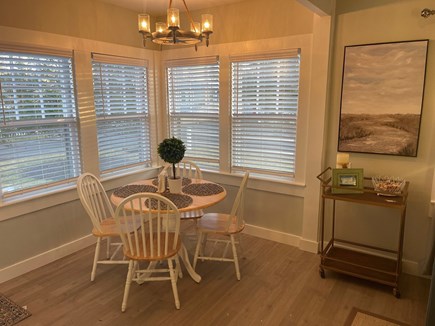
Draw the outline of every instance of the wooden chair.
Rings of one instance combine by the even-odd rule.
[[[176,308],[180,310],[180,303],[178,295],[177,284],[178,276],[182,277],[180,266],[178,253],[181,247],[181,241],[179,237],[180,225],[180,214],[175,204],[168,199],[158,194],[146,193],[138,193],[130,196],[124,199],[118,206],[115,212],[115,219],[123,244],[124,255],[129,259],[129,264],[121,310],[124,312],[126,308],[131,283],[134,281],[141,283],[148,281],[157,281],[170,280],[171,282]],[[149,262],[147,269],[140,269],[139,262]],[[155,262],[167,261],[168,266],[167,268]],[[123,222],[129,224],[127,228]],[[152,210],[148,209],[151,204]],[[135,230],[130,233],[129,230]]]
[[[128,264],[128,260],[116,260],[115,258],[118,254],[122,246],[122,242],[111,242],[112,237],[119,237],[114,218],[114,212],[112,206],[102,185],[95,175],[89,173],[84,173],[78,178],[77,185],[78,194],[81,202],[92,222],[93,226],[92,233],[97,239],[91,276],[91,281],[94,281],[96,274],[96,269],[98,264]],[[101,242],[105,237],[107,240],[106,259],[100,260],[100,254]],[[112,246],[115,247],[112,254],[110,254]]]
[[[203,179],[202,172],[198,165],[191,161],[184,160],[176,164],[176,175],[180,177],[193,179]],[[199,210],[195,210],[187,212],[181,212],[181,220],[192,220],[196,221],[196,219],[200,218],[205,214],[202,209]],[[172,164],[168,164],[164,166],[163,170],[167,172],[169,176],[172,175]]]
[[[186,160],[182,160],[182,161],[176,164],[176,175],[181,177],[188,178],[203,179],[202,172],[198,165],[191,161]],[[167,164],[163,167],[168,173],[169,176],[172,176],[172,164]]]
[[[239,234],[244,228],[244,196],[249,176],[249,172],[246,172],[243,178],[230,214],[214,213],[207,213],[202,218],[197,221],[197,231],[199,235],[196,246],[193,267],[195,270],[198,259],[205,260],[211,260],[225,262],[234,262],[237,279],[240,280],[240,274],[236,246],[235,235]],[[216,257],[214,254],[216,247],[219,243],[223,243],[225,246],[221,255]],[[227,257],[228,245],[231,245],[232,251],[232,258]],[[209,254],[207,256],[207,243],[213,243],[213,247],[209,250]],[[212,234],[218,236],[218,238],[209,238],[207,237]],[[221,239],[223,235],[226,239]]]

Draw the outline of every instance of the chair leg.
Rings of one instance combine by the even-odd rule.
[[[240,250],[240,254],[241,252],[240,257],[243,259],[247,258],[245,256],[245,252],[244,252],[241,240],[241,233],[238,233],[238,242]]]
[[[173,261],[172,259],[168,259],[168,263],[171,280],[171,283],[174,297],[176,309],[180,309],[180,303],[178,295],[177,284],[177,280],[178,276],[176,271],[173,266]]]
[[[202,246],[202,240],[204,236],[203,232],[199,231],[195,252],[193,264],[193,269],[195,270],[198,258],[199,253]]]
[[[234,236],[232,233],[230,236],[232,248],[233,253],[233,257],[235,266],[236,274],[237,279],[240,280],[241,278],[239,268],[239,266],[237,252],[235,244]]]
[[[107,242],[106,255],[106,259],[110,259],[110,249],[111,241],[111,237],[107,237]]]
[[[123,312],[125,312],[126,309],[129,292],[134,272],[134,269],[135,265],[133,260],[130,260],[129,263],[128,271],[126,281],[123,298],[121,310]]]
[[[101,244],[101,238],[99,237],[98,236],[97,241],[94,255],[93,268],[92,266],[91,277],[91,281],[94,281],[96,274],[96,270],[99,257],[100,250]]]
[[[178,254],[175,257],[176,262],[176,266],[177,274],[180,279],[183,278],[183,275],[180,263],[180,260]]]

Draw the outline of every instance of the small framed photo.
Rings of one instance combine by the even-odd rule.
[[[331,192],[335,194],[342,194],[363,193],[363,169],[359,168],[354,168],[352,169],[332,169],[332,185]]]

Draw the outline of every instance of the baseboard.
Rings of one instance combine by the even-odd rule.
[[[418,262],[402,259],[402,269],[403,273],[421,277],[426,277],[423,275],[421,275]]]
[[[95,238],[91,234],[48,251],[4,268],[0,270],[0,284],[14,278],[22,275],[35,269],[43,266],[89,246],[95,243]],[[305,239],[295,235],[265,228],[252,225],[246,225],[244,232],[250,235],[269,240],[293,246],[305,251],[316,253],[318,247],[317,242]],[[422,276],[419,271],[419,264],[414,261],[404,259],[402,262],[402,269],[404,273],[417,276]]]
[[[253,225],[246,224],[244,231],[247,234],[261,238],[277,242],[294,246],[302,250],[314,253],[318,253],[318,243],[315,241],[304,239],[298,236],[291,234],[265,228]],[[404,273],[421,277],[425,277],[419,272],[419,266],[418,262],[413,261],[404,259],[402,261],[402,269],[403,273]],[[361,250],[363,252],[370,253],[374,254],[370,251],[366,250]],[[326,242],[325,246],[328,244]]]
[[[0,283],[2,283],[19,276],[50,263],[56,260],[64,257],[77,251],[85,248],[91,245],[96,241],[94,235],[88,235],[78,239],[69,243],[64,244],[56,248],[19,262],[10,266],[4,268],[0,270]]]
[[[248,224],[245,226],[244,233],[261,238],[277,242],[294,246],[302,250],[311,252],[316,254],[318,246],[317,242],[305,239],[295,235],[261,227],[253,225]]]

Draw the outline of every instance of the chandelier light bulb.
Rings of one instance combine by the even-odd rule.
[[[210,14],[203,14],[202,17],[202,32],[212,32],[213,30],[213,16]]]
[[[147,14],[140,14],[138,17],[138,27],[140,32],[150,32],[150,16]]]
[[[167,13],[167,23],[168,27],[174,27],[178,28],[179,26],[179,10],[176,8],[168,8]]]
[[[161,22],[157,22],[156,25],[156,32],[160,33],[164,33],[162,32],[165,31],[167,27],[165,23]]]

